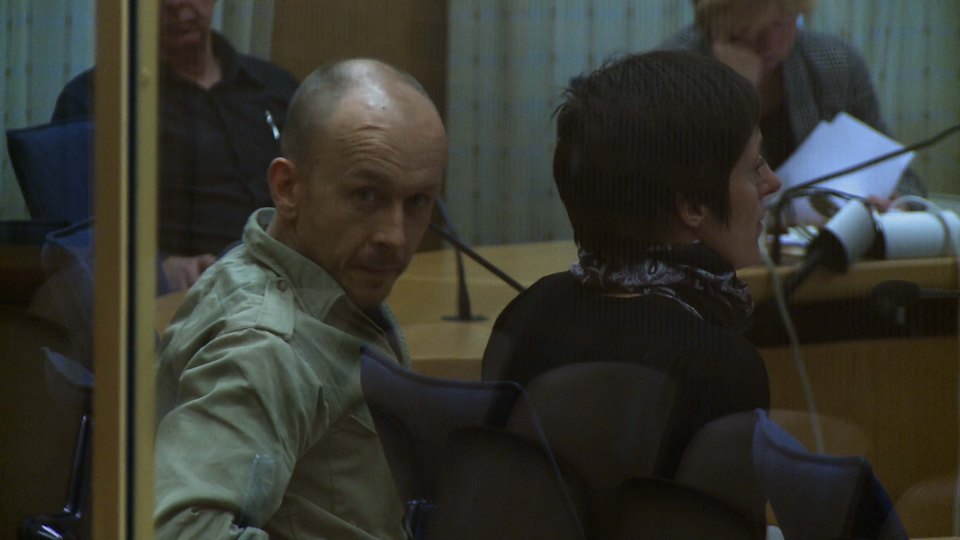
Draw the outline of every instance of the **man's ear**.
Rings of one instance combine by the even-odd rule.
[[[700,229],[706,217],[707,210],[705,205],[694,203],[686,199],[681,194],[676,194],[676,202],[675,206],[677,219],[681,225],[690,230],[696,231]]]
[[[268,169],[268,181],[272,200],[278,213],[282,218],[289,219],[295,218],[297,214],[300,186],[299,172],[293,162],[283,157],[273,159]]]

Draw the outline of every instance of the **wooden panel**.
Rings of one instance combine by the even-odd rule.
[[[910,486],[926,478],[955,471],[959,437],[957,412],[958,344],[956,335],[939,337],[858,341],[805,345],[802,351],[819,413],[844,420],[862,429],[868,436],[871,449],[867,456],[894,501]],[[784,347],[759,350],[766,364],[770,381],[772,408],[806,410],[806,403],[791,351]]]
[[[409,73],[417,79],[431,97],[443,119],[446,110],[447,46],[447,0],[275,0],[272,60],[301,79],[323,64],[348,58],[367,57],[384,61]],[[436,249],[442,246],[441,238],[428,231],[420,245],[421,250]]]
[[[273,61],[288,69],[301,79],[320,65],[336,60],[354,57],[370,57],[382,60],[408,72],[418,79],[436,103],[443,116],[445,110],[447,45],[447,9],[445,0],[280,0],[276,0],[275,7],[272,51]]]

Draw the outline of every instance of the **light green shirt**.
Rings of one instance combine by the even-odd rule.
[[[265,230],[274,210],[262,208],[253,214],[244,229],[244,243],[208,269],[189,293],[164,337],[157,369],[158,419],[156,446],[156,538],[316,538],[341,539],[400,538],[403,510],[369,412],[362,398],[359,377],[359,353],[362,343],[372,343],[409,366],[409,355],[394,319],[384,305],[382,311],[394,330],[386,332],[351,302],[337,282],[319,266],[269,236]]]

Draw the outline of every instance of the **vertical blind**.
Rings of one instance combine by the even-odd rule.
[[[3,131],[46,123],[50,118],[59,92],[69,80],[94,65],[96,0],[0,0],[0,102]],[[274,0],[226,0],[216,3],[213,26],[223,32],[238,50],[266,58],[270,55]],[[0,161],[0,219],[28,219],[27,212],[9,161],[5,136],[3,136]]]
[[[648,50],[693,20],[692,2],[678,0],[451,0],[449,29],[448,128],[451,147],[446,194],[453,219],[464,238],[478,245],[571,238],[569,225],[553,185],[551,169],[554,129],[551,115],[559,101],[561,91],[571,77],[599,66],[610,55]],[[810,29],[838,34],[852,42],[864,54],[875,81],[884,116],[894,137],[905,143],[917,141],[960,121],[960,15],[960,1],[947,0],[833,0],[820,3],[805,23]],[[933,192],[960,193],[960,140],[950,140],[919,155],[913,166]]]

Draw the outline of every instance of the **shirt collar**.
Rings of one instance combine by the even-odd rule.
[[[333,313],[341,313],[345,315],[358,315],[368,319],[348,297],[340,285],[325,269],[269,235],[265,230],[277,212],[272,208],[261,208],[253,213],[249,218],[243,234],[244,244],[253,257],[287,281],[301,305],[302,309],[316,318],[325,319]]]
[[[244,67],[239,54],[233,46],[220,34],[212,31],[211,34],[213,54],[217,59],[220,65],[221,73],[222,80],[230,80],[237,76]]]
[[[352,302],[338,282],[322,267],[269,235],[266,229],[276,214],[275,208],[261,208],[253,213],[248,220],[243,233],[243,244],[252,257],[286,280],[302,310],[320,320],[337,320],[356,329],[357,335],[374,332],[367,335],[374,340],[379,338],[385,350],[392,350],[401,363],[409,365],[409,349],[393,313],[384,302],[365,312]]]
[[[234,80],[238,77],[243,76],[258,83],[264,85],[249,68],[245,59],[230,43],[227,39],[218,33],[211,31],[212,51],[219,64],[221,72],[221,82]],[[186,79],[165,63],[161,63],[161,73],[163,77],[179,81],[185,81]]]

